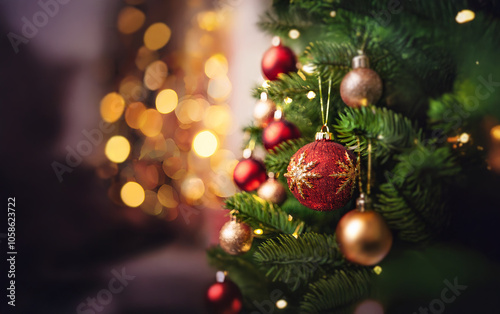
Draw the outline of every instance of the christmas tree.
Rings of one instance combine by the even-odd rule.
[[[262,65],[265,83],[252,90],[256,100],[255,121],[244,129],[248,135],[243,158],[235,168],[234,181],[242,191],[224,201],[232,219],[222,228],[220,246],[207,251],[210,263],[236,283],[219,291],[231,290],[221,304],[213,290],[208,302],[219,311],[236,312],[242,308],[249,313],[350,313],[364,306],[369,308],[365,313],[379,313],[384,308],[391,313],[431,308],[432,313],[441,313],[448,304],[440,290],[453,283],[456,298],[464,287],[474,285],[472,275],[461,270],[474,268],[474,278],[494,277],[499,272],[475,252],[461,246],[471,235],[461,228],[472,203],[479,207],[492,206],[499,172],[498,153],[500,106],[500,65],[497,61],[500,43],[499,5],[494,1],[427,1],[275,0],[271,11],[263,16],[259,25],[262,30],[282,40],[264,54]],[[408,290],[407,295],[397,291],[398,274],[415,273],[399,288]],[[268,152],[262,162],[251,153],[261,146]],[[475,303],[476,309],[487,309],[492,303],[485,302],[482,306]],[[235,289],[242,290],[242,306],[239,295]],[[456,283],[469,280],[468,286]],[[498,259],[498,250],[490,254]]]

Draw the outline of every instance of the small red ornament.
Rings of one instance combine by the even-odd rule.
[[[353,108],[357,108],[374,104],[381,98],[382,92],[382,81],[379,75],[373,70],[369,68],[369,59],[363,54],[353,58],[353,68],[343,79],[340,86],[340,95],[345,104]]]
[[[316,141],[308,144],[299,149],[292,157],[287,169],[288,172],[284,175],[287,179],[288,185],[291,191],[300,203],[312,209],[320,211],[328,211],[342,208],[351,199],[358,171],[358,167],[354,155],[348,151],[341,145],[336,143],[331,140],[331,133],[323,132],[316,133]]]
[[[242,190],[249,192],[257,189],[262,183],[266,181],[267,177],[266,170],[264,164],[260,161],[251,157],[249,158],[240,160],[236,166],[233,173],[233,179],[236,185]]]
[[[283,119],[272,121],[263,131],[262,136],[264,147],[268,150],[273,150],[276,146],[285,141],[295,139],[301,136],[299,129],[292,123]]]
[[[269,80],[276,80],[279,74],[293,72],[297,71],[296,65],[297,61],[294,52],[290,48],[280,45],[272,47],[265,52],[261,64],[262,68],[262,72],[265,78]]]
[[[241,312],[242,306],[242,295],[237,285],[225,277],[224,282],[217,282],[210,286],[206,294],[206,302],[209,313],[220,314],[236,314]]]

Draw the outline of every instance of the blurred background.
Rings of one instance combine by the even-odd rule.
[[[235,192],[231,177],[232,170],[241,155],[242,126],[251,120],[254,102],[250,95],[251,88],[261,83],[260,58],[272,40],[257,30],[256,21],[269,5],[269,1],[219,0],[210,1],[122,0],[98,1],[42,0],[1,0],[0,5],[0,27],[2,35],[0,46],[1,93],[0,138],[3,145],[0,156],[1,200],[16,197],[16,306],[0,313],[204,313],[203,294],[215,278],[215,270],[206,265],[205,248],[218,242],[219,228],[228,218],[221,208],[221,199]],[[120,292],[109,294],[100,291],[113,288]],[[6,251],[5,233],[0,246]],[[92,304],[92,298],[97,298],[102,303]],[[7,304],[2,295],[2,309]]]

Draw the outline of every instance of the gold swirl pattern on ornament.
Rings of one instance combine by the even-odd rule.
[[[345,155],[349,162],[348,166],[343,162],[339,160],[336,162],[343,171],[344,172],[334,173],[329,176],[343,179],[341,186],[337,189],[336,194],[338,194],[344,190],[348,185],[351,189],[351,196],[354,190],[352,189],[357,177],[359,169],[359,162],[354,167],[353,162],[349,155],[346,150]]]
[[[312,161],[308,163],[305,163],[304,160],[306,156],[306,151],[304,151],[299,158],[298,163],[293,157],[289,165],[290,171],[283,175],[290,179],[290,189],[297,188],[298,192],[304,200],[305,196],[303,190],[305,186],[311,189],[315,188],[310,179],[315,178],[322,178],[321,174],[310,172],[318,163],[317,161]]]

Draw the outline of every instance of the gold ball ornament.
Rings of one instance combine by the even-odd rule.
[[[229,254],[234,255],[244,254],[250,250],[252,245],[253,239],[253,231],[251,227],[244,223],[237,222],[234,218],[228,222],[221,228],[220,233],[219,239],[220,245],[223,250]]]
[[[266,99],[267,100],[260,99],[256,104],[254,108],[253,116],[255,120],[256,125],[260,127],[266,127],[269,123],[273,121],[275,110],[276,112],[276,106],[274,102],[270,100]]]
[[[275,179],[274,176],[270,176],[267,181],[262,184],[257,191],[257,195],[261,198],[265,200],[274,204],[280,205],[287,199],[286,191],[282,184]]]
[[[353,68],[343,79],[340,86],[340,95],[345,104],[353,108],[357,108],[374,104],[382,97],[382,81],[379,75],[373,70],[369,68],[369,62],[367,57],[363,54],[353,58]]]
[[[379,263],[389,252],[393,242],[392,234],[382,216],[371,209],[369,199],[362,193],[357,201],[357,208],[344,215],[339,222],[336,229],[337,242],[341,251],[347,260],[365,266],[370,266]]]

